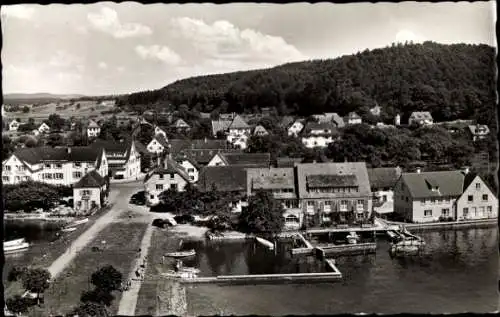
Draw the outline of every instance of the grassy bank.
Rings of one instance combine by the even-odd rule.
[[[166,259],[165,264],[162,264],[162,255],[168,252],[176,251],[179,244],[179,237],[176,235],[166,230],[154,229],[150,248],[148,256],[149,262],[146,271],[145,279],[139,292],[135,315],[157,315],[159,312],[162,316],[170,311],[173,315],[175,310],[169,298],[172,295],[165,291],[172,288],[167,285],[168,281],[159,276],[160,274],[170,269],[175,261],[171,259]]]
[[[79,254],[65,271],[52,283],[45,296],[45,303],[36,316],[46,316],[51,313],[54,314],[65,314],[78,304],[82,292],[93,288],[89,281],[91,274],[103,266],[108,264],[113,266],[122,273],[125,279],[133,268],[132,263],[135,258],[147,225],[142,223],[132,223],[128,224],[120,223],[114,223],[104,230]],[[121,297],[121,293],[116,292],[114,301],[110,309],[113,315],[116,311]],[[99,246],[103,251],[92,252],[92,246]]]

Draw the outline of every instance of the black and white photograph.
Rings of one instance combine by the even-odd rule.
[[[91,3],[13,3],[1,5],[2,129],[3,292],[5,316],[47,317],[291,315],[492,313],[500,310],[500,265],[498,227],[498,125],[496,1],[456,2],[402,2],[184,3],[95,2]]]

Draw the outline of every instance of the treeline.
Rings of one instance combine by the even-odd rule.
[[[496,101],[495,86],[495,50],[491,46],[460,44],[448,45],[426,42],[422,44],[396,44],[382,49],[366,50],[356,54],[328,60],[318,60],[286,64],[270,69],[196,77],[178,81],[161,89],[136,93],[120,97],[117,102],[119,106],[150,108],[177,109],[181,104],[202,112],[258,112],[265,107],[275,108],[279,114],[294,114],[306,116],[323,112],[338,112],[341,116],[355,110],[368,122],[373,121],[368,109],[378,104],[382,109],[381,120],[387,123],[392,122],[395,114],[400,113],[404,123],[412,111],[430,111],[436,121],[442,121],[469,118],[488,125],[496,125],[494,117]]]

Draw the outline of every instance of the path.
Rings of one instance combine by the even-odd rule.
[[[134,316],[135,312],[138,295],[142,284],[142,279],[134,280],[136,279],[135,272],[147,257],[151,241],[153,226],[149,225],[146,230],[144,234],[140,249],[141,249],[140,255],[134,262],[133,270],[131,272],[128,278],[133,281],[130,287],[127,291],[123,292],[119,306],[117,315]],[[145,272],[146,268],[142,271]],[[144,277],[145,273],[142,274]],[[145,267],[147,264],[145,262]]]

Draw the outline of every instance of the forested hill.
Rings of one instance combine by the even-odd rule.
[[[298,114],[306,116],[314,113],[327,112],[337,112],[342,115],[354,110],[369,119],[369,108],[377,104],[382,108],[382,118],[389,123],[397,112],[403,114],[403,122],[412,111],[430,111],[436,120],[441,121],[462,118],[473,118],[488,124],[495,122],[496,101],[495,62],[495,49],[489,46],[460,44],[446,45],[429,42],[421,44],[395,44],[390,47],[376,49],[334,59],[310,61],[286,64],[269,69],[196,77],[178,81],[158,90],[136,93],[122,97],[119,104],[152,107],[166,107],[169,103],[175,107],[185,104],[191,109],[203,112],[219,111],[250,112],[265,107],[273,107],[281,114]]]

